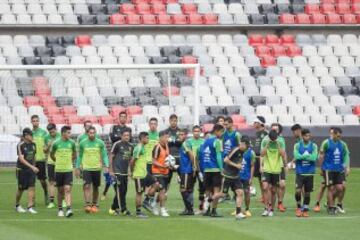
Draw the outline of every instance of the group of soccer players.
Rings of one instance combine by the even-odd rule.
[[[296,173],[295,196],[297,217],[309,217],[310,196],[313,189],[317,163],[321,168],[320,173],[324,179],[318,194],[314,211],[319,213],[321,198],[327,190],[327,208],[329,214],[345,213],[342,203],[345,194],[346,180],[350,170],[349,150],[345,142],[341,140],[342,129],[335,127],[331,128],[329,138],[324,141],[319,149],[312,139],[309,129],[303,129],[296,123],[291,129],[296,140],[293,150],[294,159],[289,160],[286,151],[285,139],[282,135],[282,126],[278,123],[272,123],[267,133],[265,117],[257,116],[252,123],[257,135],[252,145],[250,138],[235,130],[232,117],[218,117],[212,131],[202,134],[201,126],[194,126],[191,133],[178,127],[178,117],[174,114],[169,117],[169,129],[158,131],[158,120],[154,118],[149,119],[149,132],[139,132],[137,143],[133,144],[131,128],[127,126],[127,113],[122,111],[119,115],[119,123],[111,128],[109,136],[112,145],[108,155],[105,144],[89,121],[84,122],[85,133],[78,136],[77,141],[71,140],[71,126],[63,126],[59,133],[54,124],[48,124],[47,131],[39,128],[39,117],[35,115],[31,117],[33,129],[25,128],[17,150],[18,154],[17,171],[18,189],[16,193],[16,211],[20,213],[29,212],[35,214],[35,178],[40,181],[48,208],[55,208],[55,195],[57,191],[58,217],[73,217],[72,202],[73,171],[76,177],[83,179],[84,207],[85,213],[97,213],[99,209],[99,190],[103,171],[106,183],[101,199],[105,199],[110,186],[114,185],[115,195],[109,211],[111,215],[132,215],[126,204],[128,184],[130,178],[134,180],[136,194],[135,198],[136,216],[142,218],[148,217],[141,209],[144,208],[153,214],[165,217],[169,216],[166,206],[168,192],[174,175],[180,184],[179,191],[184,204],[184,210],[179,215],[188,216],[198,214],[214,217],[221,217],[217,210],[218,202],[231,198],[232,193],[235,201],[235,210],[232,214],[238,219],[251,217],[250,206],[251,188],[254,184],[252,180],[258,178],[264,210],[262,217],[273,217],[275,202],[280,213],[287,211],[283,203],[286,186],[286,177],[289,165],[294,164]],[[20,204],[22,193],[27,190],[28,194],[28,206],[25,210]],[[199,209],[194,208],[194,189],[198,182]]]

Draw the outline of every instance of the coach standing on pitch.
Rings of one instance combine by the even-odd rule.
[[[132,129],[126,125],[127,119],[127,113],[124,111],[123,111],[119,113],[118,123],[117,125],[113,125],[111,129],[110,128],[110,132],[109,136],[112,144],[113,144],[116,142],[121,140],[122,133],[125,132],[125,131],[130,133],[130,141],[131,143]]]

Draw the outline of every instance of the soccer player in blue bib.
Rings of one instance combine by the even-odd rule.
[[[222,177],[221,173],[223,168],[222,147],[221,137],[224,131],[224,127],[219,124],[215,124],[212,131],[213,135],[205,140],[205,142],[201,145],[199,154],[200,160],[200,165],[204,172],[204,183],[206,191],[206,194],[208,198],[204,205],[204,210],[206,211],[205,216],[219,217],[216,210],[218,201],[216,200],[212,201],[210,195],[211,194],[215,195],[221,192],[220,191],[222,181]],[[212,211],[210,211],[210,203],[212,203]]]
[[[302,137],[294,146],[294,155],[296,167],[295,198],[297,203],[296,214],[297,217],[309,217],[309,210],[310,196],[313,189],[314,176],[316,169],[316,161],[318,157],[318,149],[316,144],[311,141],[311,135],[309,129],[302,129],[301,133]],[[301,206],[301,199],[302,191],[304,195],[303,198],[303,206]]]
[[[334,127],[332,133],[332,137],[323,141],[320,150],[320,154],[319,161],[321,166],[322,172],[325,182],[325,184],[328,190],[327,196],[328,206],[328,213],[332,215],[336,214],[337,207],[335,207],[334,201],[335,197],[339,197],[339,202],[338,207],[343,210],[342,202],[344,194],[344,186],[343,188],[344,176],[348,175],[350,171],[349,165],[350,159],[349,155],[349,151],[346,143],[340,139],[341,137],[342,131],[339,127]]]

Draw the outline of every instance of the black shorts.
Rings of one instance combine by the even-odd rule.
[[[180,176],[181,181],[180,182],[180,189],[182,189],[188,191],[193,191],[195,180],[193,173],[185,174],[181,173]]]
[[[272,185],[274,186],[278,186],[280,181],[280,174],[264,173],[263,173],[261,178],[262,182],[267,182],[267,183]]]
[[[154,176],[156,183],[160,184],[159,185],[159,188],[160,190],[167,189],[168,185],[168,176],[166,175],[156,175]]]
[[[204,177],[204,184],[206,189],[210,189],[215,187],[219,187],[219,189],[222,185],[222,178],[223,178],[220,172],[205,172]]]
[[[46,170],[46,162],[44,161],[38,161],[35,163],[36,167],[40,170],[39,171],[37,174],[37,179],[40,180],[45,180],[47,179]]]
[[[340,173],[342,174],[343,182],[344,184],[346,181],[346,173],[344,172]]]
[[[144,179],[144,181],[145,187],[149,187],[153,185],[156,181],[153,175],[148,173]]]
[[[250,184],[249,180],[245,180],[241,179],[242,189],[246,190],[250,190]]]
[[[286,180],[286,174],[285,169],[286,168],[282,167],[280,175],[280,180]]]
[[[193,183],[195,187],[196,182],[198,182],[198,190],[200,195],[204,194],[205,192],[205,188],[204,183],[205,182],[201,181],[200,176],[199,174],[201,173],[197,172],[196,173],[196,177],[194,179],[194,183]]]
[[[152,174],[152,164],[148,164],[146,165],[147,169],[147,174],[153,175]]]
[[[136,178],[134,180],[136,193],[143,193],[145,190],[146,185],[145,182],[145,177],[144,179]]]
[[[256,156],[256,159],[254,165],[254,172],[253,176],[259,178],[261,178],[260,167],[260,163],[259,156]]]
[[[227,192],[228,194],[230,187],[232,191],[236,191],[237,190],[242,189],[242,184],[240,178],[234,179],[224,177],[222,181],[221,192],[227,194]]]
[[[71,172],[55,172],[55,176],[56,184],[57,187],[62,187],[66,185],[67,185],[71,186],[73,182],[73,173]]]
[[[296,189],[300,189],[304,188],[304,191],[307,192],[312,192],[313,190],[314,181],[314,177],[311,175],[312,176],[307,176],[298,174],[296,176],[296,180],[295,185]]]
[[[48,174],[49,181],[54,182],[55,182],[55,165],[51,164],[48,164],[47,167],[47,176]]]
[[[342,172],[324,171],[324,177],[325,185],[328,186],[334,185],[343,184],[344,178],[344,176]]]
[[[91,171],[83,170],[83,177],[84,185],[92,184],[95,187],[99,187],[101,184],[101,171]]]
[[[35,186],[36,174],[30,169],[17,169],[16,171],[16,175],[18,183],[18,189],[21,190],[27,190],[28,188],[33,187]]]

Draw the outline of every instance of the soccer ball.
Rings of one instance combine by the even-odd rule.
[[[165,164],[170,167],[173,168],[176,166],[176,159],[171,155],[169,155],[165,160]]]
[[[296,168],[296,164],[293,162],[289,162],[287,165],[288,169],[295,169]]]
[[[252,186],[250,186],[250,192],[251,196],[256,196],[256,188]]]

